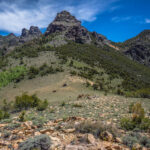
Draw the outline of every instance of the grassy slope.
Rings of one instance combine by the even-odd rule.
[[[75,44],[73,46],[72,44],[56,48],[53,52],[53,48],[46,48],[47,51],[40,52],[37,57],[23,57],[23,61],[26,67],[35,66],[40,66],[45,62],[50,65],[62,65],[65,70],[64,72],[45,76],[42,77],[40,76],[30,80],[23,80],[17,84],[11,83],[7,86],[2,88],[0,91],[0,96],[2,99],[5,98],[9,101],[14,100],[15,96],[20,95],[24,92],[29,92],[27,93],[32,94],[36,93],[41,99],[47,98],[51,107],[45,112],[39,114],[38,116],[43,117],[43,115],[47,114],[47,118],[51,119],[58,118],[64,118],[68,116],[80,116],[96,118],[103,120],[112,120],[117,123],[119,119],[123,116],[127,114],[128,110],[128,105],[133,102],[141,101],[144,107],[149,113],[149,108],[150,104],[148,99],[144,99],[140,98],[139,99],[131,98],[127,98],[120,96],[116,96],[112,94],[105,96],[103,91],[94,91],[92,87],[85,87],[86,79],[76,76],[70,76],[70,70],[80,71],[78,68],[90,67],[100,72],[105,72],[102,76],[105,80],[114,74],[114,76],[118,75],[118,72],[126,70],[130,72],[134,75],[140,72],[148,78],[149,72],[146,67],[144,72],[143,66],[130,61],[123,56],[120,56],[120,53],[115,53],[112,51],[106,51],[96,48],[92,46]],[[7,69],[14,67],[19,65],[21,60],[10,56],[8,59],[8,64],[6,68]],[[91,99],[84,98],[79,100],[77,98],[79,94],[88,94],[94,97]],[[71,58],[72,56],[74,59],[74,63],[72,67],[69,66]],[[67,62],[64,64],[62,64],[63,59],[62,59],[63,56],[67,57]],[[119,83],[123,83],[121,78],[115,79],[115,80],[119,80]],[[65,102],[65,106],[61,106],[62,102]],[[76,107],[76,104],[81,105],[81,107]],[[67,86],[63,87],[66,82]],[[117,83],[113,81],[112,84]],[[113,70],[115,65],[115,70]],[[92,62],[96,62],[95,64]],[[52,91],[56,90],[56,92]]]
[[[127,58],[122,54],[109,47],[98,48],[94,45],[78,44],[71,42],[63,46],[57,47],[58,48],[51,47],[48,43],[53,37],[43,37],[40,39],[31,41],[17,48],[5,58],[0,60],[4,60],[0,63],[3,64],[7,59],[7,64],[4,65],[7,67],[4,67],[6,70],[17,66],[21,64],[23,65],[25,64],[27,68],[31,66],[38,67],[44,63],[51,65],[59,64],[66,67],[66,62],[71,59],[76,60],[73,65],[76,66],[77,62],[81,62],[87,65],[75,67],[80,70],[80,75],[84,76],[97,83],[97,80],[102,80],[102,77],[109,79],[110,77],[110,82],[114,82],[111,80],[120,80],[121,85],[121,89],[126,93],[131,92],[143,91],[147,91],[150,87],[150,69],[144,66],[132,61]],[[71,70],[69,66],[68,70]],[[106,75],[101,75],[104,73]]]
[[[95,66],[104,68],[109,75],[115,77],[115,76],[119,76],[124,79],[122,86],[127,91],[135,91],[140,89],[149,88],[150,88],[150,69],[142,65],[132,61],[127,58],[120,53],[110,49],[111,50],[103,50],[94,46],[90,45],[70,44],[68,44],[57,49],[58,53],[62,55],[62,56],[71,57],[84,62],[92,66]]]

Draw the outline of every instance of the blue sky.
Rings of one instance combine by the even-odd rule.
[[[50,22],[52,22],[57,13],[63,10],[67,10],[77,17],[87,29],[91,31],[95,31],[104,35],[109,39],[117,42],[126,40],[138,34],[145,29],[150,29],[150,0],[62,0],[4,0],[0,0],[0,35],[6,35],[12,32],[19,36],[23,27],[28,29],[31,25],[38,26],[43,32]]]

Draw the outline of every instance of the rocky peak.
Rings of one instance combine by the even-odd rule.
[[[25,28],[23,28],[22,31],[21,37],[25,37],[28,36],[29,32],[30,31]]]
[[[29,30],[28,30],[25,28],[22,29],[22,32],[21,37],[27,37],[31,35],[36,36],[41,35],[42,34],[39,28],[35,26],[31,26]]]
[[[42,34],[39,28],[35,26],[31,26],[29,30],[28,30],[24,28],[22,29],[22,33],[20,37],[20,42],[23,43],[31,40],[35,38],[38,38],[41,34],[42,36]]]
[[[53,33],[57,33],[64,37],[64,39],[70,40],[74,41],[78,43],[90,43],[91,41],[91,39],[89,33],[86,28],[85,28],[81,26],[81,22],[78,20],[68,12],[67,11],[63,11],[59,13],[58,13],[56,17],[53,22],[49,25],[45,34],[46,36],[51,34]]]
[[[67,11],[63,11],[59,13],[58,13],[53,23],[57,23],[55,22],[59,23],[57,22],[62,23],[66,23],[64,22],[68,23],[71,23],[79,25],[81,25],[81,22],[78,20],[68,12]]]
[[[39,35],[40,36],[42,34],[40,30],[37,26],[31,26],[29,32],[29,34],[34,35]]]
[[[46,36],[56,33],[58,34],[56,35],[61,35],[61,39],[63,38],[63,41],[65,42],[59,42],[66,44],[65,39],[73,41],[79,43],[85,44],[89,44],[93,42],[93,38],[95,43],[96,44],[102,46],[106,44],[110,43],[106,38],[106,37],[100,34],[95,33],[97,32],[90,33],[86,28],[81,25],[81,21],[78,20],[68,12],[67,11],[63,11],[59,13],[58,13],[56,17],[53,22],[49,25],[45,33]],[[58,43],[58,41],[56,41],[52,43]],[[60,38],[56,38],[59,39],[60,39]],[[55,44],[58,45],[60,44]]]

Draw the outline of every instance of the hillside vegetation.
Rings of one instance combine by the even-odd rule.
[[[122,79],[122,81],[120,85],[115,85],[118,86],[115,92],[118,94],[123,95],[135,97],[142,97],[149,98],[150,94],[150,69],[129,59],[119,52],[117,52],[113,49],[107,46],[103,47],[96,47],[95,45],[85,44],[78,44],[73,42],[69,42],[69,43],[63,46],[55,47],[51,47],[47,42],[43,36],[37,43],[37,40],[34,40],[18,48],[6,57],[12,57],[15,59],[21,59],[24,57],[38,57],[40,52],[49,51],[49,52],[53,51],[57,57],[61,60],[62,64],[66,64],[71,58],[74,61],[83,62],[93,69],[82,67],[76,68],[78,71],[77,75],[81,76],[88,79],[93,80],[97,89],[102,89],[101,85],[106,83],[105,82],[103,78],[102,80],[103,74],[104,73],[106,74],[110,77],[107,80],[110,84],[113,79]],[[99,72],[98,70],[103,68],[104,72]],[[111,87],[108,86],[107,91],[111,90]],[[73,66],[73,62],[72,63],[72,68]],[[49,39],[51,39],[50,36]]]

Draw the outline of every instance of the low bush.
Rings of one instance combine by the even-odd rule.
[[[41,135],[33,137],[35,138],[30,138],[26,140],[26,141],[19,144],[19,148],[17,149],[22,150],[31,150],[35,149],[42,150],[48,150],[50,148],[52,143],[51,144],[51,140],[48,135],[41,134]]]
[[[124,129],[129,130],[133,130],[136,126],[136,125],[132,120],[131,118],[122,118],[120,122],[121,122],[121,127]]]
[[[14,81],[14,82],[18,82],[23,79],[27,72],[25,67],[23,66],[18,66],[13,68],[12,68],[6,71],[4,71],[0,72],[0,88],[6,86],[10,83]]]
[[[113,137],[117,137],[119,134],[117,130],[114,126],[110,125],[107,125],[103,123],[98,121],[94,122],[93,122],[89,120],[90,121],[84,121],[77,126],[76,127],[76,131],[80,132],[81,133],[90,133],[96,136],[97,137],[101,138],[101,136],[100,136],[102,132],[106,131],[110,132],[113,136]]]
[[[29,69],[28,74],[28,78],[31,79],[35,78],[37,74],[38,76],[39,73],[39,69],[38,69],[33,66],[32,65]]]
[[[4,111],[0,110],[0,120],[4,119],[8,119],[10,116],[10,114],[6,111]]]
[[[4,99],[3,102],[2,110],[4,111],[8,111],[10,108],[10,103],[9,105],[6,99]]]
[[[49,101],[46,100],[42,101],[38,104],[37,109],[38,111],[42,111],[46,109],[48,106],[48,102]]]
[[[24,111],[23,110],[19,116],[19,120],[20,122],[24,122],[26,119],[25,118],[26,112]]]
[[[129,112],[133,113],[131,114],[133,115],[129,118],[122,118],[120,122],[122,128],[126,129],[127,130],[132,130],[136,128],[139,128],[141,130],[149,130],[150,128],[150,119],[145,117],[145,112],[143,107],[142,109],[142,105],[139,103],[133,104],[135,103],[131,103],[129,106]]]
[[[150,140],[147,136],[143,136],[140,134],[136,132],[132,132],[123,137],[123,144],[127,145],[129,147],[132,149],[134,149],[134,144],[138,144],[137,143],[141,145],[142,146],[149,148],[150,148]]]
[[[30,95],[32,96],[25,94],[27,93],[23,93],[21,96],[17,96],[15,100],[14,107],[15,105],[15,108],[22,110],[23,109],[27,109],[33,107],[31,108],[36,107],[37,107],[39,103],[41,100],[35,95]]]
[[[20,96],[17,96],[14,103],[14,107],[19,110],[31,108],[37,107],[37,110],[41,110],[41,111],[47,108],[48,104],[47,100],[42,101],[42,100],[38,98],[35,94],[30,96],[31,95],[26,95],[28,94],[24,93]]]
[[[59,72],[63,72],[64,71],[62,67],[58,66],[59,67],[54,68],[51,66],[49,66],[45,63],[39,67],[37,67],[31,66],[29,69],[28,74],[28,78],[31,79],[35,78],[37,75],[46,76],[44,75],[53,74]]]

